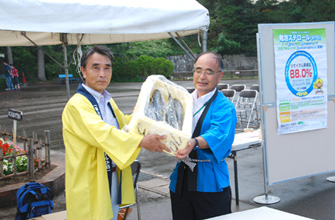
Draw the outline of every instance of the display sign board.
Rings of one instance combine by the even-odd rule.
[[[273,34],[275,58],[276,93],[278,134],[285,134],[310,130],[325,128],[327,127],[327,54],[326,33],[325,28],[317,28],[315,29],[273,29]]]
[[[259,24],[258,42],[259,73],[261,101],[262,107],[262,129],[264,156],[264,170],[266,186],[294,179],[335,171],[335,150],[332,138],[334,136],[335,124],[335,48],[334,44],[335,22],[310,22],[312,23],[264,24]],[[322,83],[317,80],[322,79]],[[319,157],[315,155],[323,155]]]

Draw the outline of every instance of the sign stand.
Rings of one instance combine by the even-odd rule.
[[[268,196],[268,193],[264,194],[266,195],[256,197],[253,199],[255,203],[267,205],[270,204],[274,204],[280,202],[280,198],[275,196]]]
[[[8,118],[13,119],[13,152],[13,163],[14,173],[13,171],[14,177],[16,174],[16,170],[17,172],[16,165],[16,138],[17,126],[17,122],[18,120],[22,120],[22,115],[24,114],[20,111],[12,109],[9,109],[8,112]]]
[[[280,198],[275,196],[269,196],[268,193],[268,180],[267,175],[268,177],[268,171],[266,161],[267,161],[265,157],[266,146],[264,146],[264,140],[262,144],[263,146],[263,169],[265,173],[264,174],[264,187],[265,195],[259,196],[254,198],[253,200],[255,203],[262,204],[266,205],[273,204],[280,202]],[[262,131],[263,133],[266,131]]]
[[[13,120],[13,145],[16,146],[16,140],[17,126],[17,120]]]
[[[8,112],[8,118],[13,119],[13,145],[16,146],[16,141],[17,125],[17,121],[21,121],[22,119],[23,112],[21,111],[20,111],[13,109],[9,109]]]

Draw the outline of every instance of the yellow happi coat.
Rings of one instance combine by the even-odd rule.
[[[124,132],[104,122],[96,112],[91,103],[85,96],[77,93],[67,102],[62,115],[63,129],[63,137],[66,151],[65,156],[66,171],[65,176],[67,219],[72,220],[76,219],[80,220],[87,219],[98,220],[111,219],[113,215],[104,153],[105,151],[117,166],[118,175],[121,186],[121,204],[130,204],[135,202],[133,183],[130,165],[137,157],[140,151],[139,144],[144,136]],[[112,98],[110,101],[118,121],[120,129],[125,125],[129,123],[131,116],[124,115],[118,108]]]

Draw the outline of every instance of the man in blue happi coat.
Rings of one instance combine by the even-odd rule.
[[[223,75],[223,65],[222,58],[213,52],[203,52],[195,61],[193,77],[193,82],[196,89],[192,94],[193,100],[193,133],[192,138],[185,149],[177,151],[176,157],[183,160],[178,162],[171,176],[170,190],[173,218],[175,220],[186,220],[203,219],[231,213],[231,192],[229,180],[228,166],[224,159],[230,154],[235,135],[236,117],[236,111],[233,103],[216,88]]]

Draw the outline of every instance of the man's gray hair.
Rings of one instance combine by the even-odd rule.
[[[95,46],[86,50],[82,56],[81,59],[81,67],[86,68],[87,61],[89,56],[90,56],[95,53],[96,53],[109,57],[109,58],[112,64],[113,60],[113,54],[111,50],[108,47],[104,46],[99,45]]]
[[[220,71],[222,72],[224,67],[223,61],[221,57],[221,56],[216,53],[211,51],[206,51],[208,52],[204,52],[198,55],[194,63],[196,63],[199,58],[203,55],[207,54],[211,54],[214,55],[215,59],[216,58],[218,65]]]

